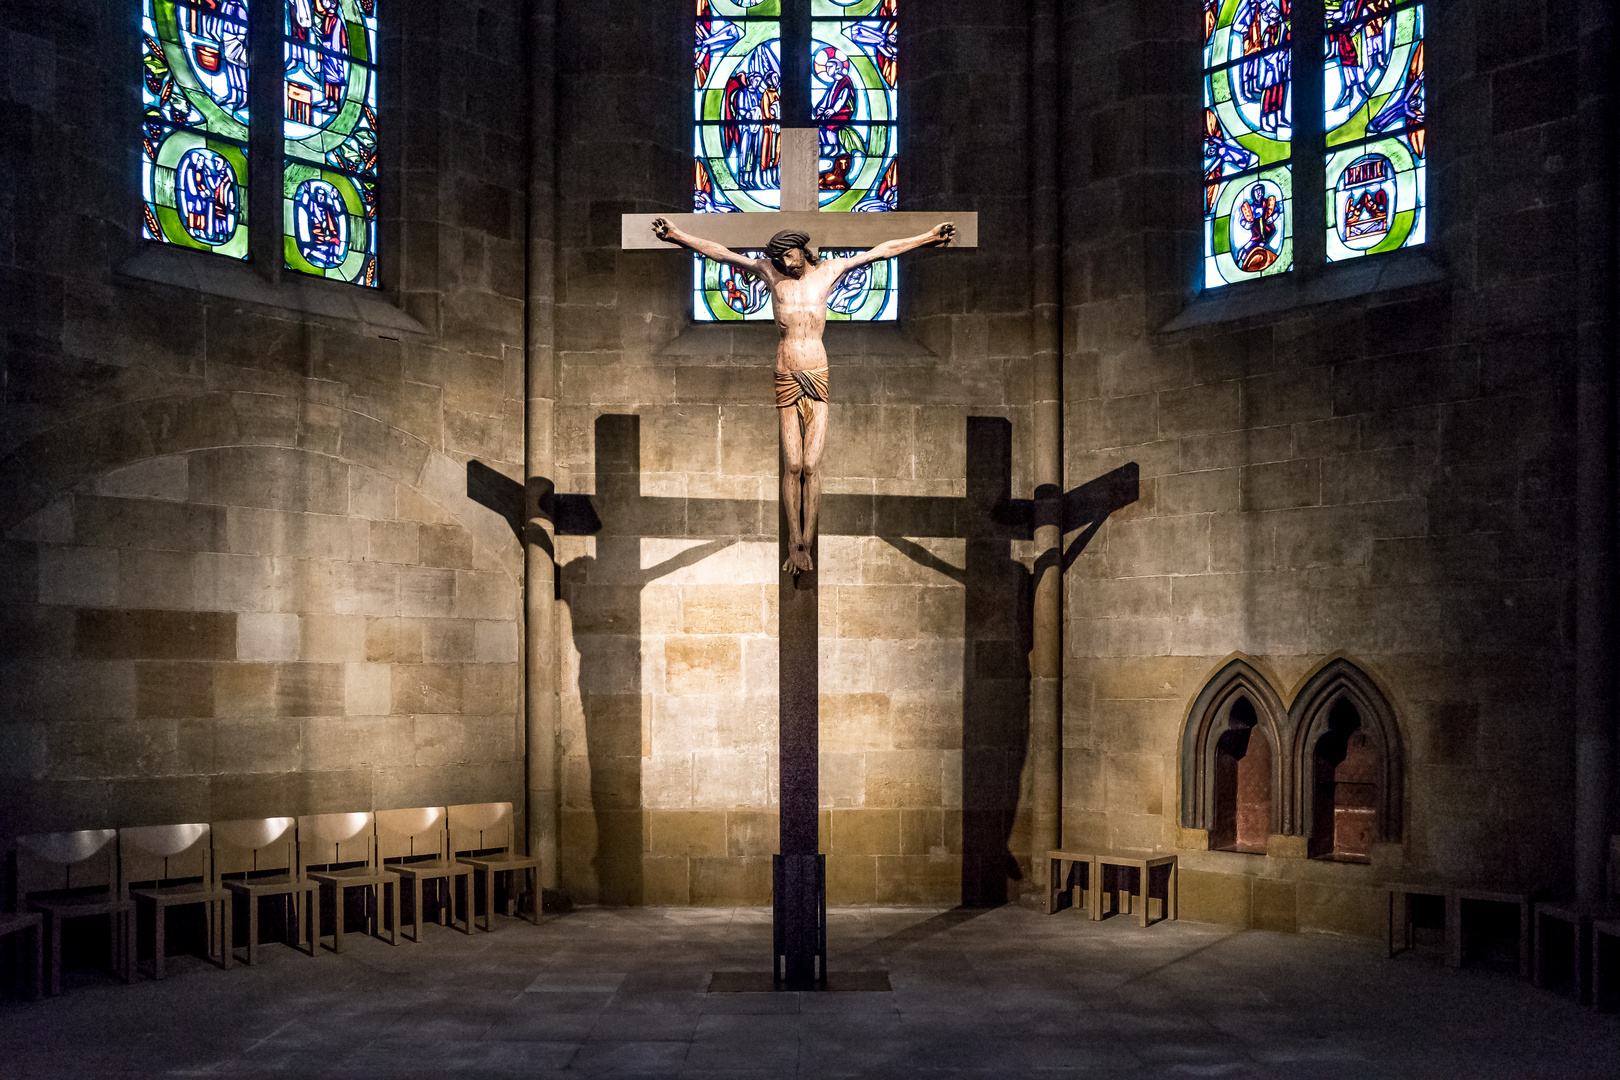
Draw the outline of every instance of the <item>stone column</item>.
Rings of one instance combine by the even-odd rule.
[[[555,890],[559,883],[558,671],[557,666],[553,505],[553,418],[555,397],[554,322],[555,196],[555,0],[533,0],[530,10],[530,157],[527,241],[526,335],[525,556],[525,738],[528,853],[541,859],[541,887]]]
[[[1606,861],[1614,807],[1616,514],[1615,429],[1617,150],[1613,49],[1614,17],[1612,5],[1601,0],[1582,0],[1579,22],[1581,38],[1577,129],[1586,164],[1577,196],[1578,229],[1577,428],[1576,708],[1574,862],[1577,899],[1592,904],[1607,896]]]
[[[1061,501],[1063,478],[1062,432],[1061,273],[1057,112],[1060,100],[1057,0],[1037,0],[1031,10],[1031,69],[1030,92],[1031,193],[1030,232],[1031,265],[1033,478],[1035,486],[1035,550],[1030,702],[1029,761],[1032,781],[1031,868],[1037,895],[1044,896],[1049,865],[1044,854],[1061,843],[1062,553]]]

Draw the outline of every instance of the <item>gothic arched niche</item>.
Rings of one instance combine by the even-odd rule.
[[[1339,657],[1322,666],[1303,686],[1290,709],[1296,733],[1293,750],[1301,831],[1307,836],[1309,857],[1339,861],[1368,861],[1373,843],[1398,841],[1401,835],[1402,781],[1402,752],[1399,732],[1389,702],[1365,672],[1349,661]]]
[[[1288,745],[1284,735],[1289,716],[1268,679],[1244,659],[1232,659],[1209,680],[1192,705],[1184,730],[1182,750],[1182,826],[1208,831],[1210,848],[1265,853],[1268,835],[1284,831],[1286,820],[1281,748]]]

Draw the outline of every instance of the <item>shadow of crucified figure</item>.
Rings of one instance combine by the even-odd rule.
[[[677,230],[665,218],[656,218],[652,225],[655,236],[761,278],[769,287],[780,340],[776,360],[776,396],[786,468],[782,478],[782,494],[789,530],[789,556],[782,569],[797,574],[813,569],[810,554],[815,539],[821,487],[819,463],[825,445],[828,414],[828,360],[822,341],[829,295],[846,272],[922,247],[949,244],[957,227],[949,221],[917,236],[891,240],[848,257],[819,259],[806,233],[785,230],[773,236],[766,248],[767,259],[746,258],[721,244]]]

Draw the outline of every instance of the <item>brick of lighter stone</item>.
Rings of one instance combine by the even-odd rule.
[[[959,691],[962,685],[964,642],[958,639],[914,639],[902,641],[870,641],[866,643],[872,658],[872,679],[874,688],[892,691],[918,690]]]
[[[70,544],[74,537],[74,522],[71,496],[66,496],[50,503],[25,519],[6,533],[7,537],[14,540],[50,544]]]
[[[485,620],[477,622],[474,627],[474,656],[479,663],[517,663],[520,656],[518,624],[514,622]]]
[[[866,782],[866,755],[862,753],[846,753],[824,752],[819,754],[819,806],[824,809],[865,806]]]
[[[641,804],[648,809],[687,809],[693,807],[693,768],[692,755],[688,753],[673,753],[641,758]]]
[[[648,736],[653,753],[659,756],[667,754],[684,755],[695,751],[719,749],[723,745],[719,737],[720,717],[726,713],[736,713],[744,707],[740,695],[718,694],[682,694],[678,695],[642,695],[644,700],[650,699],[651,709],[648,718]]]
[[[104,474],[96,480],[96,489],[99,494],[132,498],[147,498],[174,501],[184,501],[188,498],[189,484],[187,455],[176,454],[147,459]]]
[[[826,694],[862,693],[877,689],[890,689],[874,685],[871,642],[857,639],[841,640],[824,634],[818,640],[819,692]]]
[[[396,486],[394,481],[376,471],[359,466],[351,466],[349,478],[350,513],[356,516],[376,520],[390,520],[396,517]]]
[[[767,804],[767,758],[764,750],[721,750],[701,751],[693,753],[693,803],[701,808],[761,808]]]
[[[740,640],[732,636],[681,636],[666,638],[664,642],[664,682],[666,690],[672,694],[699,693],[739,693],[742,689]]]
[[[237,617],[237,660],[269,660],[290,661],[299,660],[301,649],[301,629],[299,616],[291,613],[243,613]]]
[[[110,550],[92,548],[43,546],[38,553],[38,597],[41,604],[83,607],[114,607],[118,602],[118,552]]]
[[[345,713],[352,716],[364,716],[387,715],[391,710],[391,694],[390,665],[377,663],[348,663],[346,667],[345,694]]]
[[[483,619],[506,619],[516,617],[518,585],[505,574],[469,571],[456,571],[453,615],[458,618]],[[450,572],[424,569],[420,573],[431,575]]]
[[[277,606],[273,563],[270,557],[200,552],[195,557],[193,564],[193,593],[196,606],[201,610],[250,612],[271,610]]]

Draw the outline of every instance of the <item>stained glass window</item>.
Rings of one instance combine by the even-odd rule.
[[[803,4],[808,0],[696,0],[694,67],[694,211],[701,213],[767,212],[781,209],[780,153],[782,81],[781,22],[782,2]],[[895,0],[810,0],[812,20],[810,98],[813,119],[820,130],[819,203],[823,211],[886,211],[896,208],[896,69]],[[763,281],[694,255],[694,316],[698,321],[769,320],[774,316]],[[829,320],[894,319],[897,311],[895,259],[845,274],[828,301]],[[823,258],[851,253],[822,250]]]
[[[1290,0],[1204,0],[1203,102],[1204,252],[1204,284],[1207,288],[1284,272],[1293,267],[1292,83]]]
[[[301,272],[375,286],[377,238],[376,0],[284,0],[283,36],[285,137],[283,196],[285,266]]]
[[[1426,240],[1426,194],[1423,5],[1392,0],[1325,0],[1324,100],[1326,143],[1327,260],[1333,262],[1420,244]]]
[[[195,0],[183,3],[164,0],[143,0],[141,26],[143,107],[141,153],[142,199],[142,235],[148,240],[211,251],[243,260],[248,254],[247,152],[249,132],[247,27],[248,0]]]

